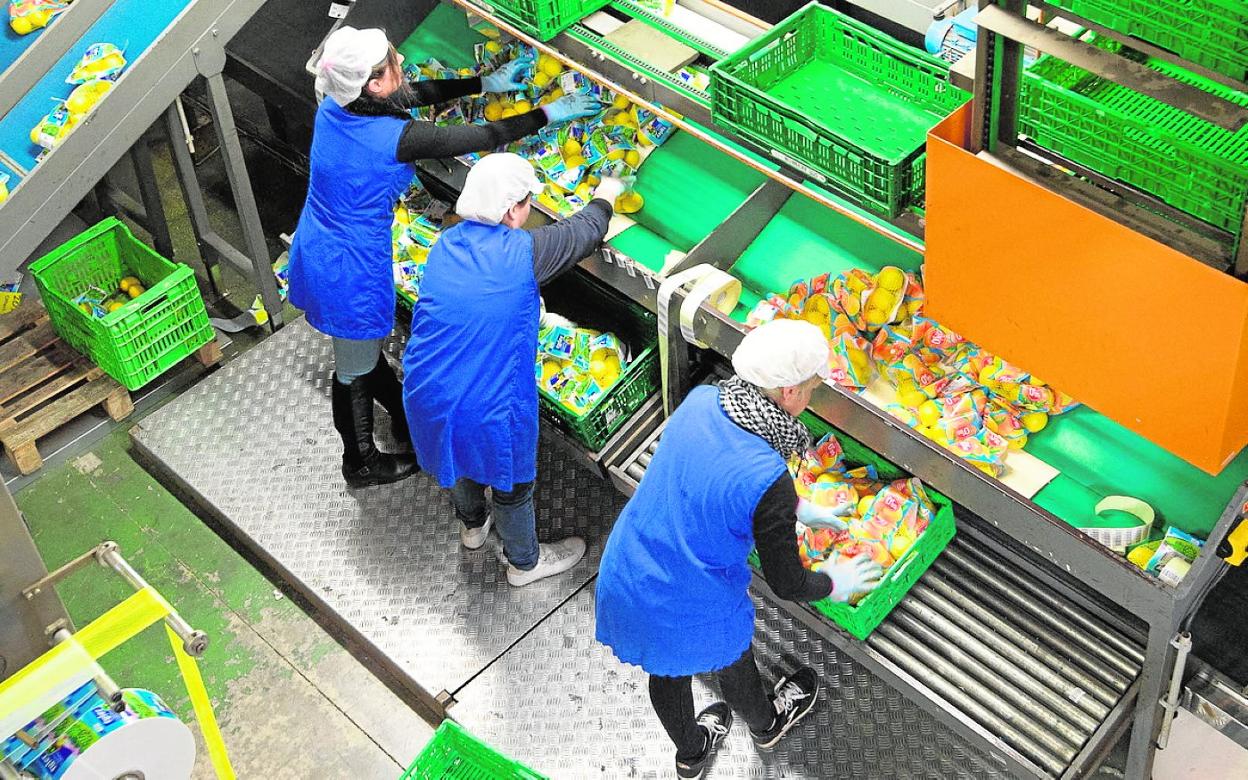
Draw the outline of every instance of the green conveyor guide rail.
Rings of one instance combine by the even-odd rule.
[[[1208,536],[1237,487],[1248,477],[1248,453],[1242,454],[1218,476],[1210,476],[1091,409],[1084,407],[1052,419],[1046,430],[1032,437],[1027,451],[1062,472],[1033,498],[1033,503],[1077,528],[1100,524],[1092,508],[1106,495],[1131,495],[1150,503],[1161,517],[1157,528],[1170,524],[1202,537]],[[631,217],[637,223],[612,239],[609,245],[645,268],[658,272],[670,252],[686,252],[706,236],[766,180],[765,175],[688,134],[679,132],[649,157],[638,173],[637,189],[647,201],[644,209]],[[742,281],[745,292],[732,318],[740,322],[759,299],[769,293],[786,291],[793,281],[825,273],[837,274],[855,267],[873,273],[885,265],[895,265],[913,273],[919,270],[923,255],[806,197],[790,198],[734,265],[731,273]],[[434,11],[401,48],[408,59],[436,56],[446,64],[461,67],[472,63],[472,45],[485,39],[467,28],[461,10],[445,4]],[[576,27],[568,34],[583,36]]]

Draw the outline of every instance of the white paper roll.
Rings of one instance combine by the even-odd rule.
[[[723,314],[731,313],[740,297],[741,283],[733,276],[708,264],[700,264],[663,279],[657,294],[658,333],[665,414],[671,415],[667,390],[669,345],[667,339],[670,299],[676,290],[692,284],[692,289],[684,300],[678,313],[680,329],[685,340],[704,349],[707,345],[697,339],[694,327],[694,316],[703,303],[708,303]]]
[[[127,723],[107,734],[77,757],[63,776],[63,780],[113,780],[130,776],[147,780],[185,780],[190,778],[195,763],[195,747],[193,737],[188,727],[180,721],[169,717],[152,717]]]

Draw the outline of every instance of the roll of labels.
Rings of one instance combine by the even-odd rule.
[[[671,346],[668,340],[671,300],[676,291],[688,289],[678,313],[680,331],[685,341],[700,348],[709,348],[696,334],[694,318],[699,309],[706,304],[723,314],[730,314],[736,306],[741,294],[741,283],[735,277],[709,264],[700,264],[663,278],[657,292],[657,302],[659,347],[665,415],[671,415],[668,370]]]
[[[141,780],[188,778],[194,766],[195,746],[191,732],[155,693],[140,689],[122,689],[115,703],[103,696],[95,682],[91,680],[51,707],[13,736],[0,743],[0,754],[19,775],[44,780],[94,780],[118,778]]]
[[[155,693],[141,689],[101,690],[101,685],[111,685],[99,664],[99,659],[146,628],[176,613],[166,600],[147,585],[0,683],[0,778],[34,778],[38,780],[186,780],[194,769],[196,750],[191,731]],[[181,639],[166,622],[164,627],[217,777],[222,780],[235,778],[197,662],[186,650]]]

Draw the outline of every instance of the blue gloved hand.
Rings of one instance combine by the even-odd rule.
[[[879,584],[884,571],[881,566],[864,555],[847,558],[841,558],[835,555],[817,566],[815,570],[824,573],[832,579],[833,589],[829,597],[832,601],[847,602],[856,595],[864,595],[874,590]]]
[[[565,122],[571,120],[593,116],[603,109],[604,105],[597,99],[585,93],[574,93],[565,95],[543,107],[549,123],[553,124]]]
[[[527,56],[521,56],[506,63],[491,73],[481,77],[482,91],[489,93],[497,93],[521,91],[527,88],[526,81],[530,74],[534,63],[533,57]]]

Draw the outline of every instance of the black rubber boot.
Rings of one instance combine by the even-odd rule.
[[[342,437],[344,446],[342,473],[349,487],[358,488],[397,482],[419,471],[416,459],[410,455],[397,455],[380,452],[376,447],[373,439],[374,399],[368,388],[368,377],[359,377],[349,385],[341,384],[334,375],[332,379],[332,403],[334,426]]]
[[[412,443],[404,409],[402,384],[384,355],[379,355],[377,364],[365,378],[368,382],[370,392],[376,400],[386,411],[391,421],[391,431],[401,452],[412,453]]]

